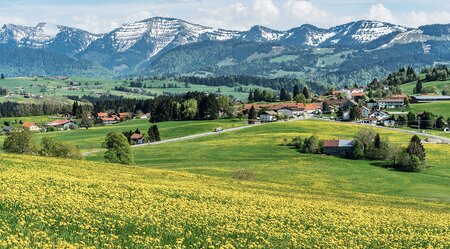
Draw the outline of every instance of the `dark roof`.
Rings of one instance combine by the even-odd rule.
[[[325,140],[324,143],[324,147],[328,148],[333,147],[352,147],[354,143],[354,141],[352,140]]]

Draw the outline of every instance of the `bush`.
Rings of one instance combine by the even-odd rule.
[[[231,175],[233,179],[241,180],[250,181],[256,180],[256,177],[254,172],[250,170],[246,169],[241,169],[239,170],[233,171]]]
[[[303,152],[306,153],[319,154],[322,150],[320,145],[320,141],[317,136],[314,135],[304,140]]]
[[[399,155],[396,163],[392,165],[393,168],[401,171],[410,172],[416,172],[420,171],[423,165],[423,164],[419,158],[415,155],[411,155],[405,150],[403,150]]]
[[[115,163],[129,165],[134,164],[134,157],[129,143],[127,138],[121,133],[117,132],[110,132],[107,136],[105,140],[105,147],[108,149],[104,156],[105,161],[111,163]]]
[[[36,151],[36,146],[33,141],[33,132],[29,131],[28,129],[18,128],[17,128],[7,135],[7,137],[4,142],[3,147],[4,150],[11,153],[26,154],[34,154]]]
[[[41,141],[41,148],[38,153],[42,156],[47,156],[63,158],[82,159],[82,155],[78,146],[68,142],[62,142],[53,140],[52,138],[44,137]]]

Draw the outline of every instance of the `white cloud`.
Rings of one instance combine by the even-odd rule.
[[[428,12],[412,11],[402,15],[402,24],[406,25],[415,26],[419,26],[428,24],[441,23],[443,24],[450,23],[450,12],[446,11],[432,12]]]
[[[105,31],[109,31],[121,25],[117,22],[112,20],[106,20],[102,19],[97,16],[93,15],[85,15],[81,16],[73,16],[72,19],[74,23],[77,23],[77,25],[74,25],[75,27],[86,30],[93,33],[101,33]]]
[[[273,0],[254,0],[253,3],[253,9],[259,21],[263,24],[269,24],[275,20],[277,20],[280,14],[280,12],[278,8],[272,1]]]
[[[313,3],[309,1],[303,0],[288,0],[284,5],[285,11],[290,14],[290,15],[299,19],[304,20],[317,21],[326,17],[327,17],[327,13],[313,5]]]
[[[395,16],[390,9],[386,8],[383,4],[379,3],[371,6],[368,13],[363,16],[364,19],[383,21],[393,23],[399,22]]]

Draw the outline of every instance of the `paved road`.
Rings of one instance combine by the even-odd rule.
[[[181,141],[194,139],[204,137],[216,135],[245,129],[262,125],[265,125],[263,124],[258,124],[254,125],[249,125],[238,127],[226,129],[220,132],[210,132],[193,135],[182,137],[164,140],[162,141],[152,143],[148,143],[136,145],[132,145],[132,147],[138,147],[151,146],[168,143]],[[100,149],[102,150],[97,150],[83,153],[83,156],[88,156],[92,154],[96,154],[97,153],[107,151],[104,149]]]
[[[434,139],[440,141],[432,142],[435,143],[439,143],[450,144],[450,139],[443,137],[426,133],[419,132],[417,131],[400,129],[396,128],[380,126],[376,126],[368,124],[366,124],[354,123],[359,125],[366,126],[380,128],[396,131],[407,133]]]

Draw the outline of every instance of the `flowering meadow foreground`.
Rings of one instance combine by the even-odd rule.
[[[193,174],[138,167],[127,167],[87,162],[2,154],[0,161],[0,247],[37,248],[53,247],[64,248],[104,247],[109,248],[156,248],[160,247],[195,248],[256,248],[343,247],[402,248],[423,247],[444,248],[450,239],[450,211],[448,203],[424,201],[350,192],[319,192],[295,186],[271,183],[241,181]]]

